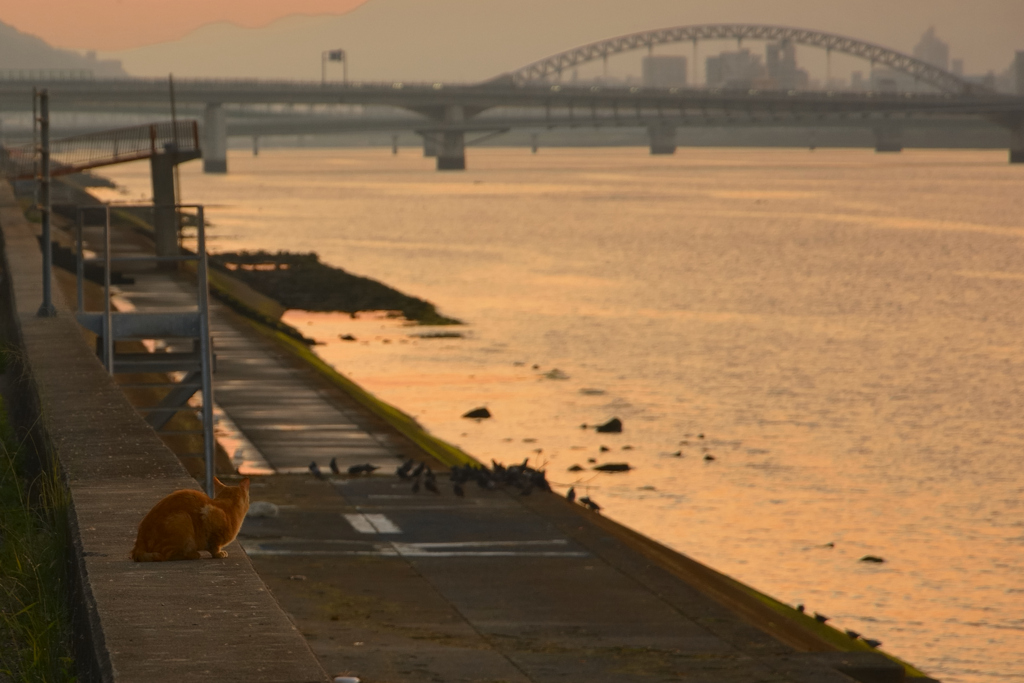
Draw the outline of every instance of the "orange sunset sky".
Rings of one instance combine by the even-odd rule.
[[[24,32],[35,35],[58,47],[75,49],[122,50],[181,38],[201,26],[214,22],[227,21],[248,28],[264,26],[285,16],[300,14],[343,14],[363,4],[365,0],[217,0],[0,0],[0,15],[5,22]]]

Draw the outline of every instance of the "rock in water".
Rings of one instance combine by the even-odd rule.
[[[482,407],[470,411],[464,414],[462,417],[467,418],[477,419],[481,419],[490,418],[491,414],[486,407]]]
[[[617,418],[613,418],[605,423],[596,427],[596,431],[600,433],[618,433],[622,432],[623,426],[621,421]]]
[[[885,562],[884,558],[876,556],[871,555],[867,555],[859,559],[860,562],[875,563],[883,563]]]

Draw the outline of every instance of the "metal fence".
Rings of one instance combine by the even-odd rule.
[[[191,153],[200,151],[198,124],[194,119],[175,123],[167,122],[135,126],[81,135],[54,141],[50,144],[51,166],[51,176],[64,175],[111,164],[149,158],[156,154],[176,150],[180,153]],[[10,179],[33,179],[37,171],[36,156],[37,152],[32,145],[0,149],[0,172]]]

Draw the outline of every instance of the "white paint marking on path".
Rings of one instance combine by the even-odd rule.
[[[396,525],[384,514],[364,514],[364,516],[376,530],[380,534],[397,534],[401,533],[401,529]]]
[[[589,557],[589,552],[555,549],[568,545],[567,539],[540,540],[420,543],[398,543],[374,544],[372,548],[354,549],[333,548],[329,549],[288,549],[279,546],[294,543],[331,546],[345,545],[351,542],[298,539],[293,538],[266,542],[242,542],[247,554],[255,556],[371,556],[418,558],[439,557]],[[372,528],[368,520],[359,520],[365,528]],[[350,518],[352,525],[363,533],[376,533],[369,531],[361,531]]]
[[[357,532],[365,534],[376,534],[377,531],[366,517],[361,514],[345,514],[344,516],[349,523]]]
[[[398,534],[402,533],[400,528],[383,514],[358,514],[345,514],[344,516],[353,528],[360,533],[367,534]]]

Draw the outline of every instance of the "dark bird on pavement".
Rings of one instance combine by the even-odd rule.
[[[830,618],[822,614],[815,612],[814,615],[815,620],[816,620],[821,623],[826,623],[829,619]]]
[[[423,471],[426,466],[426,462],[420,462],[411,473],[411,477],[417,477],[421,475]]]
[[[424,488],[438,495],[440,492],[436,483],[436,479],[427,477],[424,482]]]
[[[805,609],[804,605],[803,604],[799,604],[796,606],[796,610],[801,613],[804,613]]]
[[[460,483],[453,483],[453,491],[455,495],[461,498],[465,496],[464,490]]]
[[[595,471],[608,472],[626,472],[633,468],[627,463],[607,463],[600,465],[593,468]]]
[[[340,470],[337,464],[336,459],[332,457],[329,465],[332,472],[336,475],[340,475]]]
[[[355,465],[348,468],[348,474],[353,475],[370,474],[380,467],[368,463],[360,465]]]
[[[875,648],[879,647],[882,643],[878,640],[866,638],[862,640],[871,647]]]
[[[410,478],[410,471],[415,463],[414,459],[409,459],[396,469],[396,473],[401,479],[405,480]]]
[[[589,498],[589,496],[585,496],[580,498],[580,502],[592,511],[598,511],[602,508],[598,504]]]
[[[846,635],[852,639],[856,640],[860,635],[859,633],[850,629],[845,629],[845,631]]]
[[[576,493],[574,487],[570,487],[566,494],[565,498],[571,502],[575,501]]]
[[[317,478],[320,479],[325,479],[324,475],[319,467],[315,461],[310,463],[308,470]]]
[[[420,489],[421,485],[421,477],[416,477],[411,490],[414,493],[418,493]]]

